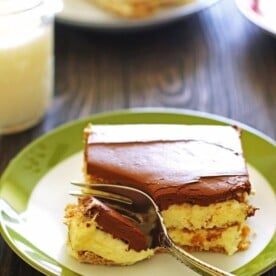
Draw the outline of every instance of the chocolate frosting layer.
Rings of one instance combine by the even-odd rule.
[[[105,205],[95,198],[91,196],[88,196],[83,198],[79,198],[80,204],[85,205],[85,216],[91,218],[95,217],[98,227],[103,231],[111,234],[115,238],[119,239],[127,243],[130,249],[137,251],[145,250],[149,247],[146,236],[143,233],[136,225],[114,210]]]
[[[240,139],[240,133],[237,128],[229,126],[170,125],[126,125],[98,126],[94,125],[88,130],[89,134],[85,148],[86,170],[88,174],[108,182],[128,185],[139,188],[147,192],[154,198],[161,209],[165,209],[172,204],[180,204],[185,202],[194,204],[205,205],[230,199],[239,199],[239,192],[250,192],[250,186],[245,161],[243,157]]]

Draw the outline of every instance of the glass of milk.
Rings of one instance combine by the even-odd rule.
[[[55,12],[61,8],[61,3],[57,0],[0,0],[0,134],[8,134],[22,131],[31,127],[38,123],[43,117],[47,111],[53,95],[53,81],[54,71],[53,48],[53,21]]]

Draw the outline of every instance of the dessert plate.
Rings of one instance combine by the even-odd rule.
[[[276,185],[276,157],[275,142],[264,135],[242,124],[219,117],[203,113],[191,111],[181,111],[173,109],[133,109],[96,115],[64,125],[41,137],[21,151],[10,163],[0,179],[0,227],[2,236],[11,248],[24,260],[38,270],[47,275],[133,275],[166,275],[170,273],[174,275],[197,275],[168,254],[160,254],[149,260],[128,267],[113,267],[81,264],[68,256],[65,245],[67,236],[67,230],[63,222],[64,209],[65,205],[77,199],[68,195],[71,180],[82,179],[82,130],[90,122],[97,124],[154,123],[203,124],[238,124],[243,130],[243,144],[245,156],[248,164],[251,181],[256,191],[256,195],[252,199],[252,204],[260,209],[253,218],[248,219],[253,230],[252,243],[249,250],[230,256],[212,253],[194,253],[197,257],[228,271],[233,271],[238,275],[252,275],[259,274],[269,269],[275,264],[276,238],[276,223],[275,219],[276,203],[275,197]]]
[[[259,27],[273,35],[276,35],[276,16],[275,18],[276,10],[276,1],[268,0],[235,0],[236,4],[238,8],[244,16]]]
[[[103,10],[96,7],[89,2],[89,0],[64,0],[64,8],[62,12],[57,15],[57,20],[64,23],[78,26],[83,27],[87,27],[95,29],[106,30],[127,30],[158,25],[162,23],[170,22],[183,17],[190,15],[203,9],[213,4],[219,0],[195,0],[190,3],[175,7],[170,7],[161,10],[152,16],[147,18],[139,19],[128,20],[123,18],[117,17]]]

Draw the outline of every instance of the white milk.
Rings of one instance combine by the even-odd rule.
[[[45,30],[32,39],[14,47],[8,48],[4,48],[0,46],[0,133],[14,132],[31,126],[38,122],[43,116],[49,104],[53,89],[52,54],[52,39],[51,30]]]
[[[53,89],[53,21],[51,16],[43,20],[43,11],[36,6],[33,10],[26,9],[22,12],[12,12],[9,14],[1,14],[1,5],[0,7],[0,134],[5,134],[20,131],[35,125],[38,121],[42,119],[48,107],[52,97]],[[17,7],[13,4],[12,8]]]

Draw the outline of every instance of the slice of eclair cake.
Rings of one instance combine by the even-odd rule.
[[[192,251],[208,251],[225,253],[231,255],[236,252],[248,248],[250,242],[248,238],[250,230],[246,222],[247,217],[254,215],[255,209],[248,203],[251,187],[241,144],[241,132],[237,127],[231,126],[197,125],[145,124],[134,124],[132,125],[88,125],[84,131],[85,144],[84,153],[84,173],[86,181],[92,183],[111,183],[131,186],[142,190],[151,195],[161,209],[168,232],[174,242],[185,249]],[[72,244],[76,242],[70,233],[69,228],[69,236]],[[80,248],[79,251],[89,251],[89,248]],[[122,223],[118,218],[117,224]],[[78,231],[77,226],[74,231]]]

